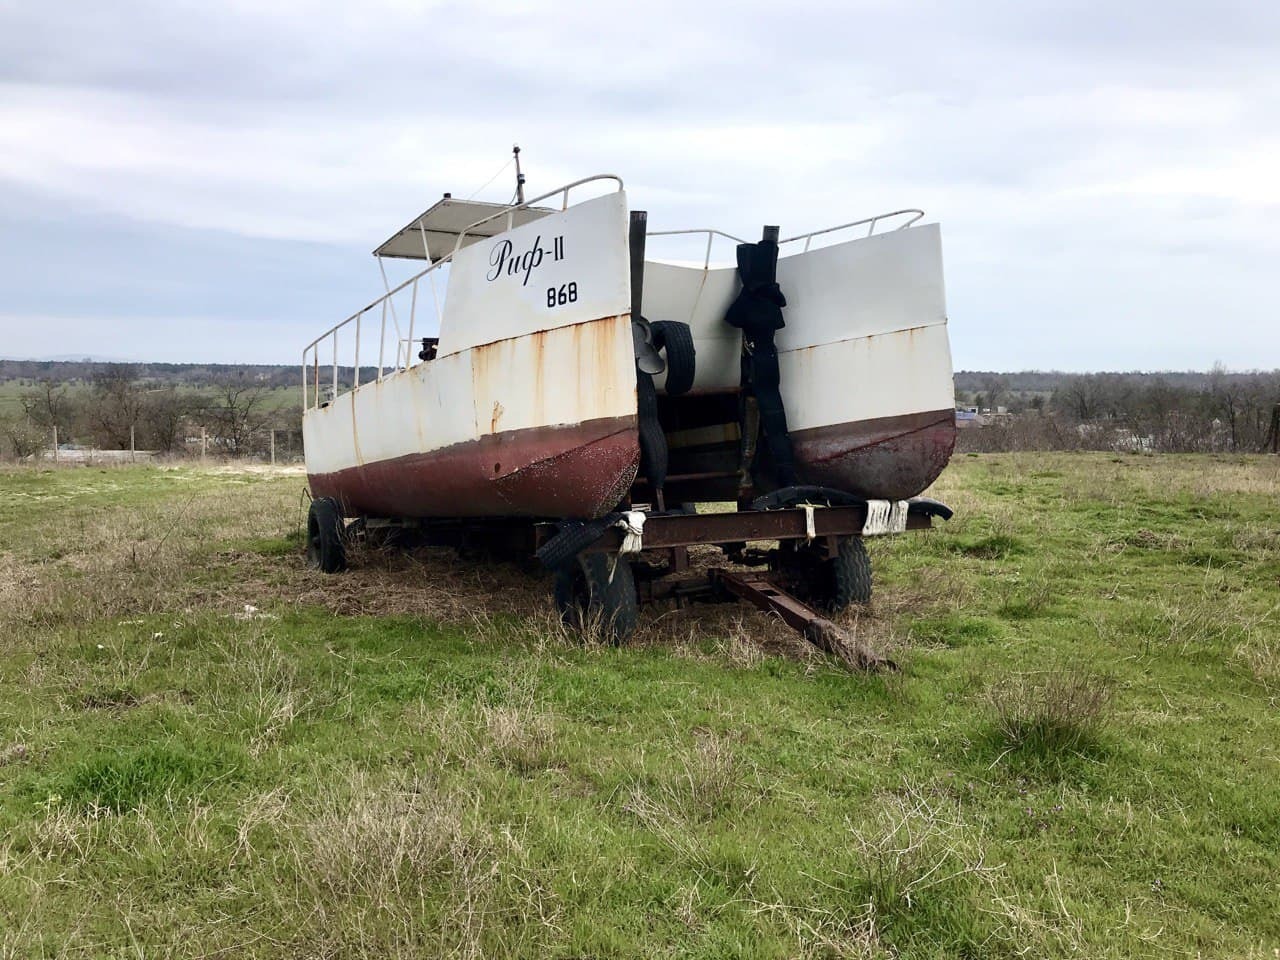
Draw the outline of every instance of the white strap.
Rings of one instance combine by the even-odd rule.
[[[867,505],[867,515],[862,532],[863,536],[890,534],[905,532],[909,508],[909,501],[868,500]]]
[[[627,511],[614,525],[623,530],[624,534],[619,553],[624,555],[641,553],[643,546],[643,529],[646,517],[644,511]]]
[[[900,500],[894,502],[891,512],[890,522],[891,532],[896,533],[901,533],[906,531],[909,508],[909,503],[905,500]]]
[[[644,512],[632,510],[625,513],[613,525],[623,531],[623,538],[618,553],[614,558],[610,568],[609,581],[611,584],[617,567],[618,558],[627,555],[639,554],[643,548],[643,529],[646,516]]]
[[[801,505],[805,513],[806,535],[806,539],[811,542],[816,536],[816,532],[814,506],[806,503]]]

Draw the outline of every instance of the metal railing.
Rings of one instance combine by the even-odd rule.
[[[381,381],[386,375],[411,366],[413,358],[412,348],[420,281],[452,260],[452,253],[431,264],[423,270],[324,332],[304,348],[302,366],[303,410],[316,407],[334,399],[342,392],[339,380],[339,332],[354,323],[354,338],[352,390],[359,388],[361,375],[360,350],[365,317],[373,311],[379,312],[378,362],[376,380]],[[407,289],[411,290],[408,337],[401,336],[398,315],[395,311],[393,297]],[[325,363],[326,373],[331,367],[331,382],[328,386],[329,394],[322,402],[320,346],[330,340],[332,348],[330,362]],[[387,318],[391,312],[395,336],[395,356],[393,365],[386,364]],[[430,280],[438,323],[441,315],[439,299],[435,294],[433,275]],[[401,355],[401,344],[406,347]]]
[[[691,229],[660,231],[649,231],[646,237],[707,234],[703,270],[708,269],[713,242],[717,236],[739,243],[745,243],[749,242],[719,230],[707,228],[696,228]]]
[[[808,252],[813,238],[864,225],[868,227],[866,236],[871,236],[880,222],[901,216],[910,216],[908,220],[894,229],[898,230],[908,228],[924,217],[924,211],[912,208],[894,211],[784,239],[778,242],[779,246],[803,240],[805,241],[803,250]],[[739,243],[751,242],[719,230],[706,228],[660,231],[649,231],[647,237],[658,237],[682,235],[706,235],[707,239],[704,256],[703,270],[708,269],[714,238],[721,237]]]
[[[335,399],[344,392],[339,379],[339,332],[354,323],[353,373],[351,391],[361,386],[360,346],[366,315],[378,310],[379,331],[376,381],[414,365],[414,336],[420,281],[428,276],[439,330],[442,318],[439,296],[436,291],[434,272],[451,262],[469,232],[490,221],[506,216],[509,231],[515,212],[558,194],[562,196],[561,211],[568,208],[569,192],[574,188],[599,180],[616,180],[618,190],[624,189],[621,178],[612,174],[600,174],[575,181],[472,223],[460,232],[454,250],[395,287],[387,289],[386,293],[324,332],[303,348],[302,357],[303,411],[320,406]],[[402,333],[393,297],[407,290],[411,291],[407,337]],[[390,313],[394,330],[395,363],[386,364],[387,314]],[[325,364],[327,397],[322,400],[320,348],[328,340],[331,345],[330,356]],[[385,270],[382,278],[387,285]]]
[[[868,218],[827,228],[788,238],[779,241],[779,246],[801,240],[805,240],[804,251],[809,251],[812,238],[864,225],[868,227],[865,237],[871,236],[874,232],[876,225],[880,222],[894,217],[910,215],[910,219],[894,229],[899,230],[908,228],[924,217],[924,211],[918,209],[910,208],[884,213]]]

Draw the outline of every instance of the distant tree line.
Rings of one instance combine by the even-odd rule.
[[[299,365],[145,363],[141,364],[119,364],[90,360],[0,360],[0,381],[22,381],[33,384],[48,380],[56,383],[91,382],[107,367],[128,367],[138,379],[159,383],[200,387],[217,382],[238,379],[251,380],[270,389],[299,387],[301,376]]]
[[[1052,374],[1052,381],[1040,380],[1034,385],[1051,389],[1026,389],[1028,375],[968,374],[968,391],[957,390],[957,401],[987,412],[980,425],[961,430],[961,450],[1075,449],[1148,450],[1174,452],[1259,452],[1280,450],[1280,371],[1231,373],[1218,366],[1205,374]]]
[[[270,447],[272,430],[283,452],[300,452],[301,411],[299,400],[284,407],[270,403],[273,380],[229,369],[203,382],[174,382],[143,376],[139,367],[127,364],[98,364],[88,371],[76,369],[76,377],[61,379],[50,377],[20,382],[17,409],[9,408],[0,420],[0,442],[6,454],[22,459],[51,452],[55,434],[59,444],[108,450],[147,450],[165,454],[198,453],[203,445],[208,453],[235,457],[264,455]]]
[[[265,455],[273,428],[284,456],[301,453],[300,367],[291,365],[110,364],[92,361],[0,361],[0,384],[7,400],[0,408],[0,455],[26,457],[50,449],[55,425],[60,443],[128,450],[131,430],[136,448],[171,454],[195,451],[203,431],[210,453],[237,456]],[[955,374],[956,403],[989,412],[982,425],[961,431],[961,450],[1064,449],[1121,449],[1175,451],[1258,451],[1276,449],[1280,371],[1233,373],[1217,366],[1205,372],[1067,374],[1053,371],[996,372],[963,370]],[[351,386],[355,372],[350,366],[338,368],[339,390]],[[326,396],[332,384],[332,368],[321,366],[321,393]],[[362,383],[377,376],[375,367],[361,368]]]

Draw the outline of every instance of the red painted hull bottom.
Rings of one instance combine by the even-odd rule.
[[[308,475],[313,496],[338,498],[346,515],[390,518],[516,516],[551,518],[592,518],[611,511],[624,496],[633,482],[640,461],[636,417],[603,418],[583,423],[509,431],[425,453],[413,454],[329,473]]]
[[[798,431],[792,435],[797,465],[802,482],[836,488],[868,498],[900,500],[921,494],[941,473],[953,453],[956,434],[954,409],[950,409],[882,418],[855,423]]]
[[[635,479],[640,458],[635,417],[623,417],[506,432],[422,454],[414,454],[325,474],[310,474],[312,495],[338,498],[348,516],[397,517],[487,517],[592,518],[610,511],[623,499]],[[947,465],[955,443],[954,411],[949,409],[797,431],[792,434],[798,472],[802,483],[827,486],[870,498],[905,499],[925,491]],[[672,450],[667,503],[736,499],[737,442]]]
[[[899,500],[921,494],[938,476],[949,461],[955,442],[954,410],[944,409],[833,425],[791,432],[799,482],[805,484],[827,486],[867,498]],[[737,498],[739,445],[737,440],[673,449],[666,492],[667,502],[730,500]],[[772,472],[767,463],[767,450],[762,442],[759,453],[760,461],[755,495],[776,488],[767,481]]]

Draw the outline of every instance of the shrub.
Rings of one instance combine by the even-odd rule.
[[[19,460],[39,457],[44,451],[49,439],[45,432],[35,426],[27,418],[14,418],[0,421],[0,440],[3,444],[3,453]]]

